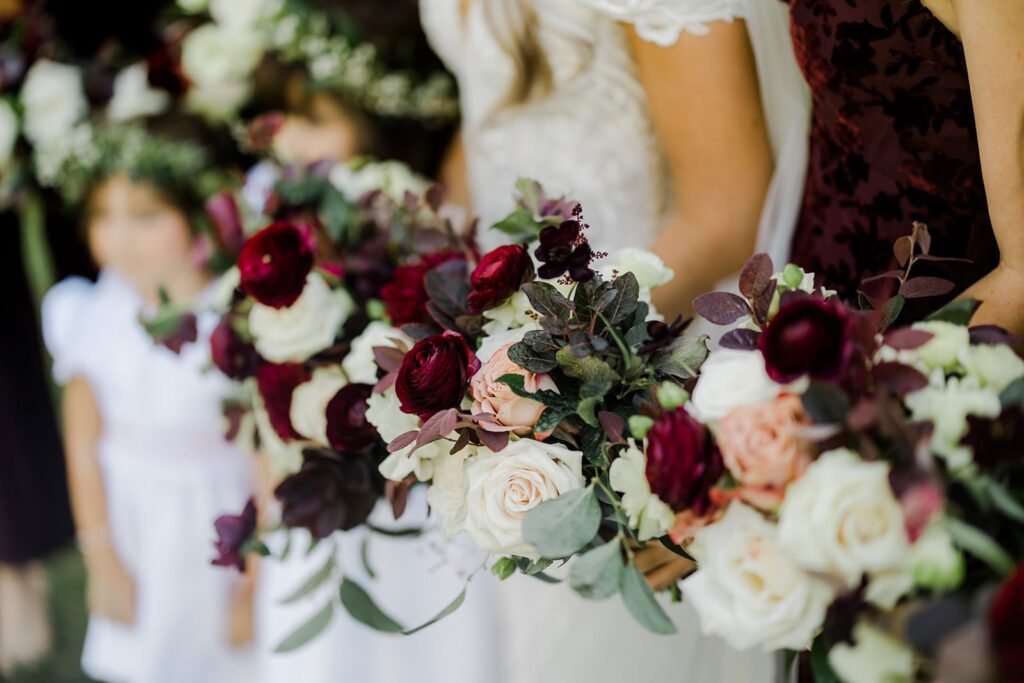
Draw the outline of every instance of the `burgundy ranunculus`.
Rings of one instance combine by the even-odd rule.
[[[720,479],[724,471],[723,460],[716,444],[707,428],[689,415],[684,408],[680,407],[659,417],[648,433],[646,476],[653,492],[676,512],[692,510],[699,515],[705,514],[710,508],[710,490]]]
[[[593,278],[594,274],[589,265],[594,258],[590,245],[582,235],[580,223],[576,220],[567,220],[557,227],[549,226],[540,231],[539,244],[534,253],[542,264],[537,273],[544,279],[558,278],[567,272],[571,278],[577,282],[586,282]]]
[[[260,303],[276,308],[284,308],[294,303],[302,293],[308,276],[314,264],[314,255],[312,246],[304,230],[295,224],[282,221],[274,223],[251,236],[242,247],[238,263],[241,279],[240,287]]]
[[[470,349],[462,335],[449,330],[442,334],[430,336],[416,343],[406,355],[399,369],[395,387],[403,412],[417,415],[424,421],[441,410],[459,407],[466,393],[470,379],[480,369],[480,361]]]
[[[372,385],[352,383],[345,386],[328,403],[326,411],[328,442],[334,450],[347,453],[367,450],[380,442],[380,437],[375,427],[366,419],[367,401],[373,390]]]
[[[212,561],[213,566],[234,567],[241,571],[245,571],[245,557],[241,550],[257,528],[257,513],[254,501],[250,498],[240,515],[222,515],[215,520],[214,527],[218,537],[215,543],[215,548],[218,554]]]
[[[226,376],[232,379],[241,379],[252,374],[257,362],[257,355],[252,344],[243,341],[233,328],[230,318],[224,317],[210,335],[211,358],[213,365],[217,368]]]
[[[297,440],[303,438],[292,426],[290,414],[293,392],[297,386],[309,380],[312,375],[300,364],[293,363],[281,364],[266,363],[258,369],[256,375],[258,389],[271,424],[281,440]]]
[[[1024,681],[1024,651],[1021,640],[1024,629],[1024,564],[1020,564],[1009,579],[999,590],[992,601],[988,617],[990,638],[1002,676],[1001,680],[1017,682]]]
[[[218,245],[226,252],[231,255],[237,255],[240,251],[245,240],[243,224],[238,206],[233,194],[228,191],[222,191],[208,198],[205,204],[205,210],[214,226]]]
[[[441,264],[460,257],[460,253],[452,251],[435,253],[422,257],[419,263],[401,266],[395,270],[392,281],[381,289],[381,299],[384,301],[387,313],[393,325],[399,326],[409,323],[430,323],[432,320],[426,309],[428,298],[424,283],[426,274]]]
[[[533,275],[533,265],[527,249],[519,245],[505,245],[492,250],[483,256],[471,276],[472,291],[468,296],[468,307],[470,312],[477,313],[499,306],[515,293],[523,283]]]
[[[778,312],[760,336],[758,346],[764,356],[768,375],[775,381],[783,384],[792,382],[806,375],[822,380],[833,381],[839,378],[850,364],[855,351],[852,316],[839,300],[827,300],[817,296],[793,296],[784,299]]]
[[[371,453],[349,453],[341,454],[312,449],[305,452],[303,465],[300,471],[286,478],[275,490],[275,496],[282,504],[281,518],[286,526],[305,528],[317,538],[324,538],[337,530],[349,530],[365,521],[384,492],[384,481],[378,470],[378,459]]]

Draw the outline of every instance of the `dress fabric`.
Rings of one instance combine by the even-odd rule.
[[[956,289],[947,296],[910,301],[903,317],[914,320],[941,306],[994,267],[999,258],[986,203],[966,62],[961,43],[919,0],[790,0],[793,38],[798,60],[814,95],[810,156],[803,206],[793,244],[793,259],[847,299],[854,300],[863,279],[896,267],[891,246],[896,239],[910,233],[914,221],[926,222],[932,235],[932,254],[970,259],[972,264],[926,265],[917,275],[940,275],[956,282]]]
[[[67,279],[50,290],[43,303],[44,338],[54,361],[54,376],[60,384],[79,376],[87,381],[97,401],[103,422],[97,453],[103,475],[108,508],[108,524],[114,548],[136,585],[135,623],[128,627],[94,616],[90,617],[81,666],[89,676],[112,683],[160,683],[242,681],[253,680],[255,659],[251,648],[232,649],[226,643],[230,600],[238,586],[238,573],[212,565],[215,517],[240,511],[252,492],[251,462],[223,438],[219,405],[229,386],[223,377],[209,369],[208,336],[217,320],[205,315],[199,317],[200,339],[178,355],[152,342],[137,320],[144,303],[130,284],[115,273],[106,270],[95,284],[80,278]]]

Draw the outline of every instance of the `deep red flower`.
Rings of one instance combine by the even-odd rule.
[[[466,393],[470,379],[480,369],[480,361],[470,349],[461,334],[449,330],[441,334],[430,336],[416,343],[405,356],[398,372],[395,388],[403,412],[417,415],[424,421],[440,410],[459,407]]]
[[[211,561],[214,566],[234,567],[241,571],[245,572],[245,557],[242,552],[242,548],[255,532],[257,524],[257,513],[254,501],[250,498],[241,513],[237,515],[222,515],[215,520],[214,527],[218,537],[214,544],[218,555]]]
[[[300,364],[291,363],[285,364],[266,363],[259,368],[256,373],[258,389],[271,425],[282,440],[295,440],[303,438],[292,426],[290,412],[293,393],[296,387],[311,378],[310,373]]]
[[[684,408],[680,407],[659,417],[648,433],[646,476],[653,492],[676,512],[692,510],[698,515],[704,515],[711,506],[710,490],[720,479],[724,471],[724,464],[716,443],[706,427],[690,416]]]
[[[533,276],[533,263],[526,248],[519,245],[506,245],[497,248],[484,255],[470,277],[472,290],[467,299],[469,311],[475,313],[494,308],[508,300],[524,282],[528,281]]]
[[[367,401],[373,390],[372,385],[352,383],[345,386],[328,403],[326,412],[328,441],[332,448],[341,452],[366,451],[381,441],[376,428],[366,419]]]
[[[241,379],[252,374],[258,361],[258,356],[252,344],[243,341],[233,328],[230,318],[224,317],[210,335],[211,358],[213,365],[217,368],[226,376],[232,379]]]
[[[387,313],[393,325],[398,326],[410,323],[431,323],[431,318],[425,306],[429,298],[424,285],[424,279],[429,272],[438,266],[461,256],[460,252],[448,251],[430,254],[422,257],[418,263],[400,266],[395,270],[392,280],[381,289],[381,299],[384,301]]]
[[[302,293],[307,277],[314,265],[314,252],[306,231],[296,224],[282,221],[274,223],[251,236],[242,247],[238,263],[241,279],[240,287],[260,303],[276,308],[284,308],[294,303]]]
[[[572,279],[578,282],[586,282],[593,278],[594,273],[589,267],[594,255],[588,242],[582,236],[580,223],[576,220],[568,220],[557,226],[549,226],[540,231],[539,244],[535,251],[535,256],[543,263],[538,271],[540,277],[546,279],[558,278],[567,272]]]
[[[384,492],[384,481],[378,470],[377,457],[371,453],[349,453],[341,454],[311,449],[304,452],[304,462],[300,471],[286,478],[275,490],[275,496],[282,504],[281,518],[285,525],[307,529],[316,538],[324,538],[337,530],[349,530],[365,521]]]
[[[817,296],[790,296],[783,299],[778,312],[759,337],[758,346],[764,356],[767,372],[774,381],[786,384],[807,375],[826,381],[837,381],[849,366],[855,354],[854,320],[848,310],[839,300],[827,300]]]
[[[1024,681],[1024,650],[1021,646],[1021,639],[1024,632],[1024,564],[1020,564],[1009,579],[999,590],[992,601],[988,617],[990,637],[1003,680],[1017,682]]]
[[[222,191],[210,197],[206,202],[205,206],[206,212],[214,226],[218,245],[223,250],[230,255],[238,255],[245,240],[241,215],[234,195],[228,191]]]

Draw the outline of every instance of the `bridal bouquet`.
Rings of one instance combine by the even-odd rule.
[[[1024,543],[1024,361],[1011,348],[1012,337],[993,327],[968,327],[978,302],[957,301],[909,328],[887,329],[903,298],[942,291],[944,283],[909,275],[915,261],[929,259],[927,230],[920,226],[896,250],[906,270],[886,275],[897,281],[900,293],[881,311],[855,311],[812,285],[814,278],[792,265],[775,274],[767,256],[756,256],[742,272],[741,295],[718,293],[699,298],[694,305],[710,321],[732,327],[706,361],[686,411],[715,437],[707,443],[717,467],[710,507],[693,508],[692,523],[673,537],[698,560],[698,570],[682,583],[682,593],[698,611],[704,633],[720,635],[736,648],[806,651],[816,681],[913,681],[922,675],[942,679],[950,664],[990,681],[998,668],[1007,681],[1024,676],[1020,645],[1024,603]],[[648,476],[657,433],[653,428],[648,437]]]

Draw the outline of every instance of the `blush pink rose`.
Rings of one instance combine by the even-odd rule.
[[[802,474],[811,461],[811,455],[799,431],[812,423],[798,397],[786,393],[772,401],[733,409],[718,425],[718,440],[725,465],[739,483],[747,487],[782,488]]]
[[[524,377],[524,390],[533,393],[542,390],[557,391],[557,386],[547,374],[540,374],[527,371],[509,359],[508,352],[513,343],[508,343],[497,350],[472,378],[470,388],[473,401],[472,411],[474,415],[487,415],[490,420],[481,420],[480,427],[488,431],[499,432],[512,432],[521,436],[531,433],[546,406],[532,399],[519,396],[506,384],[497,380],[504,375],[515,374]],[[536,435],[541,439],[548,435]]]

